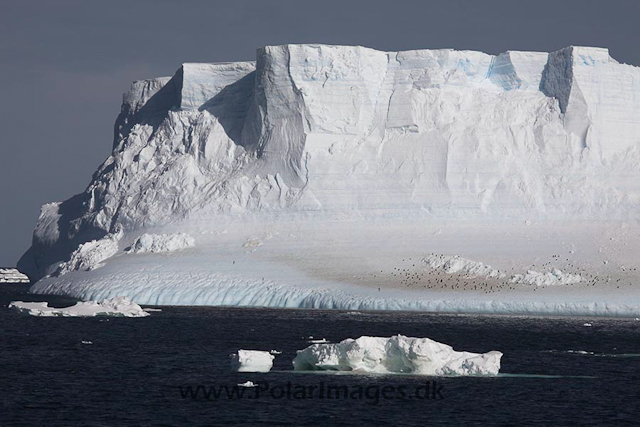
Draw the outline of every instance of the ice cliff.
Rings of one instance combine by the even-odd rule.
[[[170,226],[182,232],[181,224],[209,224],[212,230],[224,218],[267,218],[286,214],[291,222],[322,218],[429,218],[519,220],[523,218],[558,219],[640,219],[640,68],[616,62],[604,48],[570,47],[551,53],[509,51],[496,56],[480,52],[445,49],[384,52],[362,47],[315,45],[287,45],[259,48],[255,62],[204,64],[184,63],[174,76],[134,82],[124,97],[121,112],[116,121],[112,153],[96,172],[86,190],[66,201],[43,205],[30,248],[17,265],[34,280],[80,263],[84,253],[100,241],[110,255],[122,250],[148,229]]]

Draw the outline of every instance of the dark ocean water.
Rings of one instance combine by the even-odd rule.
[[[352,314],[334,311],[166,307],[146,318],[40,318],[23,316],[6,308],[9,300],[44,300],[41,296],[26,295],[26,285],[1,285],[0,290],[0,379],[0,425],[120,426],[173,425],[383,425],[387,426],[440,424],[461,425],[640,425],[640,322],[632,319],[540,318],[392,313]],[[479,352],[498,350],[504,352],[500,377],[429,378],[405,375],[308,374],[291,372],[294,352],[307,346],[307,336],[335,341],[363,335],[388,336],[400,333],[408,336],[427,337],[452,345],[455,349]],[[228,355],[242,348],[283,351],[276,358],[273,372],[266,374],[230,373]],[[260,390],[246,388],[242,398],[225,396],[224,385],[233,392],[233,385],[249,380],[259,384]],[[319,397],[320,388],[347,386],[348,396]],[[202,390],[221,390],[222,397],[203,397]],[[52,296],[48,300],[61,307],[72,301]],[[204,385],[195,399],[183,393]],[[312,386],[314,395],[301,395]]]

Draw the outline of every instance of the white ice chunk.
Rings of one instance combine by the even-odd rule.
[[[183,233],[173,234],[150,234],[146,233],[135,239],[127,253],[148,253],[171,252],[195,246],[195,239],[189,235]]]
[[[232,355],[232,370],[239,372],[269,372],[273,365],[274,356],[267,351],[247,350],[240,349],[236,354]]]
[[[551,271],[545,272],[539,272],[530,270],[525,274],[517,274],[512,277],[511,282],[540,286],[566,285],[570,284],[579,283],[582,279],[581,275],[565,273],[555,267]]]
[[[106,316],[131,317],[141,317],[150,316],[139,305],[133,302],[128,297],[117,297],[110,299],[106,299],[100,302],[94,301],[79,302],[72,306],[63,308],[59,308],[49,307],[47,302],[32,302],[14,301],[9,304],[9,308],[12,308],[22,313],[33,316],[48,317],[83,317]]]
[[[388,338],[363,336],[357,339],[348,339],[336,344],[315,344],[299,351],[293,362],[294,370],[327,370],[378,373],[409,373],[423,375],[498,375],[500,367],[501,352],[493,351],[482,354],[454,351],[452,347],[426,338],[413,338],[399,335]]]
[[[257,384],[256,384],[251,381],[246,381],[246,382],[238,384],[239,387],[243,387],[250,388],[257,387]]]
[[[455,255],[448,255],[432,254],[421,261],[429,268],[435,270],[441,270],[448,274],[461,274],[466,278],[484,277],[502,279],[506,277],[505,273],[481,262],[471,260]],[[511,277],[511,282],[515,283],[541,286],[564,285],[578,283],[582,280],[581,275],[565,273],[557,268],[553,268],[549,271],[545,272],[538,272],[533,270],[529,270],[523,274],[516,274]]]
[[[28,277],[15,268],[0,268],[0,283],[29,283],[30,281]]]
[[[451,256],[435,254],[432,254],[423,259],[423,263],[428,267],[432,269],[440,269],[449,274],[459,273],[471,277],[481,277],[504,278],[506,275],[502,272],[480,262],[474,261],[455,255]]]
[[[69,260],[60,264],[55,275],[60,276],[73,271],[88,271],[104,266],[103,262],[117,253],[119,248],[119,241],[123,234],[121,230],[117,232],[109,234],[103,238],[98,240],[94,240],[81,244],[71,255]]]

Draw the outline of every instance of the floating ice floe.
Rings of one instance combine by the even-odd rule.
[[[498,375],[502,353],[497,350],[482,354],[454,351],[452,347],[426,338],[414,338],[398,335],[388,338],[363,336],[357,339],[347,339],[335,344],[315,344],[299,351],[293,362],[294,369],[299,371],[318,370],[349,371],[371,373],[408,373],[422,375]]]
[[[275,350],[270,350],[269,353],[273,355],[278,355],[282,353],[281,351]]]
[[[30,281],[28,277],[15,268],[0,268],[0,283],[29,283]]]
[[[195,239],[189,235],[184,233],[170,234],[151,234],[145,233],[134,240],[127,252],[128,253],[154,253],[171,252],[184,249],[195,246]]]
[[[584,325],[582,326],[588,327],[592,327],[592,324],[590,323],[584,323]]]
[[[243,387],[250,388],[257,387],[257,384],[256,384],[251,381],[246,381],[246,382],[238,384],[239,387]]]
[[[239,372],[269,372],[273,365],[274,356],[267,351],[247,350],[240,349],[237,353],[232,355],[232,370]]]
[[[100,302],[94,301],[79,302],[72,306],[63,308],[59,308],[49,307],[47,302],[31,302],[15,301],[10,303],[8,307],[32,316],[51,317],[82,317],[105,316],[134,317],[145,317],[150,315],[139,306],[128,298],[119,296],[111,299],[106,299]]]

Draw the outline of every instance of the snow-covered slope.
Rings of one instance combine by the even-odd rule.
[[[640,219],[640,68],[617,63],[604,48],[570,47],[553,53],[509,52],[494,56],[478,52],[446,49],[386,52],[360,47],[315,45],[284,45],[259,48],[255,63],[183,64],[174,76],[135,82],[124,96],[122,110],[116,122],[113,151],[84,192],[64,202],[43,205],[31,247],[18,264],[33,280],[54,273],[88,242],[102,240],[123,230],[125,236],[116,242],[118,254],[147,230],[187,232],[194,227],[204,233],[223,229],[227,221],[283,221],[297,224],[328,220],[343,221],[379,219],[415,221],[416,228],[435,219],[466,221],[544,222],[589,220],[632,221]]]

